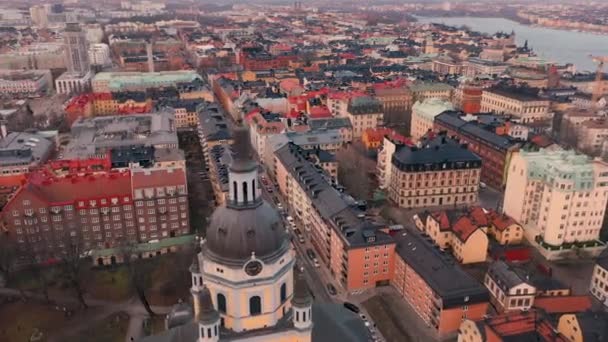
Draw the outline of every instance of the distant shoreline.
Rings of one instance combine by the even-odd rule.
[[[608,32],[592,30],[572,29],[574,28],[552,26],[535,23],[515,15],[506,15],[498,13],[484,13],[480,14],[464,13],[442,13],[430,14],[424,13],[426,14],[415,14],[416,17],[425,18],[429,18],[433,17],[440,18],[456,18],[460,17],[481,18],[497,18],[514,21],[525,26],[551,29],[565,31],[584,33],[593,34],[601,36],[605,36],[608,35]]]

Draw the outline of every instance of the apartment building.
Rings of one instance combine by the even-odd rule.
[[[283,122],[283,116],[276,113],[265,112],[258,110],[244,117],[249,126],[251,143],[258,155],[262,155],[265,150],[266,142],[270,136],[283,133],[286,129],[285,125]]]
[[[592,120],[581,123],[577,136],[577,148],[590,155],[598,156],[601,154],[608,139],[608,121],[602,119],[597,120]]]
[[[6,94],[16,98],[37,97],[48,95],[52,90],[52,78],[50,70],[0,70],[0,94]]]
[[[537,88],[511,87],[498,86],[487,89],[484,89],[482,94],[481,107],[481,112],[491,112],[504,115],[511,115],[517,118],[524,123],[528,123],[540,121],[545,121],[551,119],[551,113],[549,112],[550,100],[539,97]]]
[[[186,175],[184,167],[170,168],[140,168],[117,171],[106,170],[92,173],[71,173],[61,176],[52,175],[42,172],[34,174],[28,181],[8,202],[1,214],[3,228],[11,239],[16,243],[23,262],[28,262],[29,252],[39,262],[60,258],[73,244],[77,244],[82,251],[119,247],[128,241],[136,244],[185,235],[190,231],[188,211]],[[118,254],[96,260],[96,264],[107,264],[117,262]]]
[[[382,86],[375,85],[374,89],[374,93],[377,99],[382,103],[385,123],[406,123],[407,125],[408,119],[407,114],[412,104],[412,95],[409,89],[403,84],[400,83],[396,84],[381,84]]]
[[[72,125],[71,132],[72,138],[64,150],[64,159],[76,159],[103,158],[113,148],[145,145],[152,146],[158,149],[177,149],[178,141],[172,113],[163,112],[143,114],[135,114],[127,116],[105,116],[89,118],[81,118]]]
[[[361,138],[364,132],[368,129],[373,129],[383,125],[384,116],[382,103],[377,99],[367,96],[363,96],[359,97],[356,97],[350,100],[346,112],[346,116],[350,121],[353,128],[353,138],[357,139]]]
[[[96,93],[104,93],[124,91],[144,91],[149,88],[173,87],[180,83],[190,83],[196,80],[202,80],[201,76],[194,71],[190,70],[180,70],[178,71],[148,72],[102,72],[95,75],[92,80],[92,90]]]
[[[499,260],[492,263],[487,272],[484,279],[484,283],[489,291],[492,303],[499,312],[528,310],[532,307],[536,293],[536,289],[529,280],[529,276],[510,268],[505,262]]]
[[[566,250],[577,244],[579,248],[593,247],[598,241],[608,197],[608,164],[571,151],[559,150],[542,150],[534,152],[520,151],[512,156],[509,167],[503,207],[505,213],[524,225],[527,239],[537,241],[543,249],[551,250],[557,249]]]
[[[506,181],[506,169],[512,154],[518,150],[521,144],[515,139],[506,134],[506,127],[508,123],[502,122],[492,115],[483,114],[479,114],[472,116],[461,112],[447,111],[434,117],[434,130],[439,132],[445,131],[448,136],[455,137],[462,143],[466,143],[469,150],[473,152],[482,159],[481,181],[491,187],[497,189],[501,189],[504,185]],[[484,122],[490,122],[486,125]]]
[[[307,123],[311,131],[338,130],[341,137],[341,139],[344,143],[348,143],[352,142],[353,134],[353,128],[350,120],[344,117],[333,117],[327,118],[309,119]]]
[[[417,101],[412,107],[412,117],[410,130],[410,134],[413,140],[417,141],[429,132],[433,130],[434,120],[436,116],[446,111],[454,109],[451,102],[438,98],[432,98],[421,101]]]
[[[447,101],[451,101],[453,93],[453,87],[449,85],[444,83],[439,83],[420,82],[409,85],[409,88],[412,94],[412,101],[423,101],[427,99],[436,98],[441,99]]]
[[[379,184],[378,185],[380,189],[387,189],[390,187],[393,168],[392,162],[392,158],[396,151],[406,146],[401,142],[396,140],[391,139],[389,136],[385,136],[377,157],[377,166],[376,171],[378,179]]]
[[[449,250],[458,261],[462,264],[477,263],[486,261],[489,242],[487,234],[489,223],[484,210],[480,207],[474,207],[467,210],[461,210],[455,209],[421,213],[414,217],[416,224],[424,233],[430,237],[441,250]]]
[[[464,64],[464,70],[463,74],[468,77],[473,78],[479,75],[485,75],[489,76],[494,77],[498,76],[504,73],[508,69],[508,64],[501,62],[492,60],[488,60],[474,57],[470,57]]]
[[[229,129],[228,122],[223,114],[223,111],[221,107],[218,103],[212,103],[206,102],[198,106],[197,110],[199,118],[198,121],[198,135],[206,165],[208,166],[210,162],[210,151],[215,145],[230,144],[234,141]]]
[[[429,241],[419,232],[412,228],[407,228],[395,235],[397,243],[395,261],[395,272],[391,284],[430,328],[435,330],[440,337],[445,337],[457,331],[463,319],[480,320],[486,315],[489,305],[489,295],[487,289],[461,269],[452,257],[443,253]]]
[[[205,101],[201,99],[184,99],[174,98],[168,99],[162,99],[156,102],[156,108],[163,110],[173,111],[176,129],[190,129],[198,127],[198,123],[199,117],[197,109]]]
[[[388,284],[393,277],[395,244],[392,238],[383,230],[385,227],[366,221],[341,193],[331,186],[330,176],[319,170],[309,159],[301,148],[291,142],[276,151],[275,176],[279,191],[286,198],[290,208],[294,208],[296,217],[301,221],[306,229],[305,234],[311,241],[321,262],[325,264],[338,284],[348,291],[352,291],[370,288],[380,285]]]
[[[594,267],[590,284],[590,290],[591,294],[599,300],[604,306],[608,307],[608,248],[599,256]]]
[[[434,138],[423,141],[421,147],[399,147],[390,158],[392,166],[390,174],[389,197],[394,203],[403,208],[413,208],[430,206],[457,205],[469,205],[477,202],[482,161],[478,156],[456,141],[449,138],[443,133]]]
[[[5,186],[19,186],[29,172],[43,165],[52,155],[56,147],[54,141],[39,133],[12,132],[7,134],[5,124],[1,123],[0,130],[2,134],[2,138],[0,141],[0,185]]]

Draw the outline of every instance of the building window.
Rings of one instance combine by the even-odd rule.
[[[286,283],[284,283],[281,285],[280,292],[280,301],[281,303],[285,302],[287,296],[286,289]]]
[[[250,314],[252,316],[261,314],[261,298],[258,296],[254,296],[249,299]]]
[[[217,296],[217,303],[218,311],[222,313],[225,313],[226,311],[226,299],[224,295],[220,293],[218,293]]]

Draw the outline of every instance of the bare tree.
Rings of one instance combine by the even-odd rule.
[[[150,316],[155,316],[156,314],[152,309],[147,296],[147,292],[149,289],[151,282],[152,265],[149,262],[138,257],[138,253],[135,245],[131,242],[125,242],[120,248],[123,260],[127,268],[130,284],[137,295],[138,298]]]
[[[35,241],[32,241],[30,237],[29,237],[24,240],[24,248],[21,253],[24,258],[27,265],[27,270],[31,272],[32,276],[38,281],[39,289],[43,296],[46,303],[50,303],[50,299],[49,290],[51,280],[50,275],[50,270],[46,267],[40,263],[36,253],[36,248],[34,248]]]
[[[17,257],[15,242],[10,239],[7,233],[2,233],[0,236],[0,271],[4,278],[6,283],[9,283],[14,269]]]
[[[86,262],[83,258],[83,251],[82,241],[79,235],[76,234],[65,239],[67,244],[66,248],[62,256],[60,265],[62,273],[62,277],[67,280],[68,284],[72,289],[74,291],[78,301],[83,309],[87,309],[88,307],[84,297],[85,292],[84,285],[84,275],[86,268]]]

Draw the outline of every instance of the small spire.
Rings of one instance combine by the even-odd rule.
[[[196,318],[199,323],[206,324],[210,324],[214,323],[218,321],[220,317],[218,312],[214,307],[209,289],[205,285],[199,295],[200,310],[197,314]]]
[[[234,153],[233,160],[229,169],[234,172],[249,172],[256,169],[257,167],[256,163],[252,160],[251,153],[251,145],[249,139],[249,133],[247,128],[241,126],[236,128],[234,132],[234,138],[233,149]]]
[[[292,305],[296,307],[307,307],[312,305],[312,298],[307,284],[303,276],[303,273],[300,272],[294,276],[294,296],[292,300]]]
[[[190,272],[193,273],[200,273],[200,265],[199,261],[198,254],[195,254],[193,258],[192,264],[191,264],[190,268]]]

